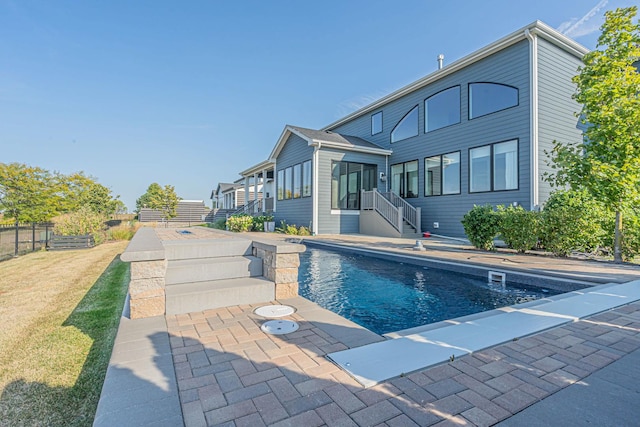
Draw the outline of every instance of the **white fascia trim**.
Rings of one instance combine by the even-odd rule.
[[[275,161],[270,159],[261,162],[239,173],[243,176],[245,177],[251,175],[252,175],[257,172],[259,173],[263,171],[264,170],[271,170],[273,165],[275,165]]]
[[[527,26],[514,32],[499,40],[430,74],[364,107],[319,130],[325,131],[333,129],[360,116],[378,109],[387,104],[418,89],[430,84],[512,45],[526,38],[524,32],[528,30],[537,34],[575,55],[581,57],[590,50],[567,37],[540,21],[535,21]]]
[[[317,140],[313,140],[309,145],[316,145],[321,146],[325,148],[332,148],[347,151],[359,152],[372,154],[385,155],[391,155],[393,150],[390,150],[379,148],[356,146],[348,146],[343,144],[332,142]]]
[[[525,37],[529,40],[529,56],[530,66],[529,70],[530,90],[530,206],[530,210],[535,210],[539,205],[539,133],[538,110],[539,106],[538,99],[538,38],[527,29],[524,32]]]

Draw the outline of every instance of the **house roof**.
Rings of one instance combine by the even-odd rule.
[[[398,90],[336,121],[321,129],[321,131],[331,130],[360,116],[372,112],[405,95],[430,84],[512,45],[533,36],[541,37],[569,53],[580,58],[590,50],[540,21],[534,22],[508,35],[489,45],[466,56]]]
[[[243,176],[246,176],[255,174],[256,173],[260,173],[264,170],[268,170],[272,169],[274,164],[273,160],[268,159],[261,162],[239,173]]]
[[[294,134],[307,141],[309,146],[342,149],[341,150],[362,152],[381,155],[390,155],[392,150],[385,149],[360,137],[345,135],[328,131],[322,131],[287,125],[269,157],[274,162],[291,134]]]

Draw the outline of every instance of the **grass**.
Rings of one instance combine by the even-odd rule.
[[[115,242],[80,251],[38,252],[0,263],[0,318],[4,321],[0,332],[0,425],[23,426],[86,426],[92,424],[123,305],[129,278],[129,266],[118,259],[128,242]]]

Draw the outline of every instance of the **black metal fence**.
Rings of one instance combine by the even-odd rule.
[[[14,256],[39,250],[48,247],[49,241],[53,232],[53,223],[32,223],[30,224],[19,224],[17,228],[16,225],[0,225],[0,261]]]

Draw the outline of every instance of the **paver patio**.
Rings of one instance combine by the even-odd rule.
[[[239,306],[167,317],[167,321],[184,419],[186,426],[222,425],[227,426],[368,426],[491,425],[512,415],[569,385],[576,383],[614,361],[640,348],[640,303],[636,302],[589,318],[460,358],[449,363],[396,378],[366,389],[324,357],[327,353],[348,347],[335,334],[331,335],[322,330],[324,325],[308,321],[297,313],[289,317],[300,324],[300,330],[287,335],[267,335],[259,329],[264,319],[252,313],[256,306]]]

